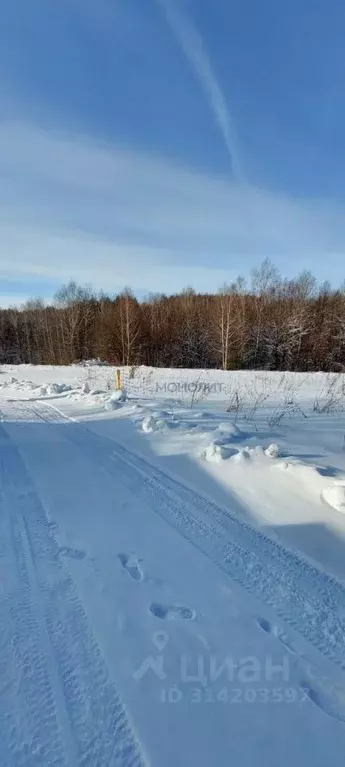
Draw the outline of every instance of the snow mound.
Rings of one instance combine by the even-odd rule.
[[[242,447],[233,455],[233,459],[240,462],[245,461],[254,461],[265,457],[265,451],[262,445],[258,445],[252,448],[248,446]]]
[[[115,410],[122,406],[121,405],[126,399],[125,391],[119,390],[112,393],[111,395],[105,403],[104,407],[106,411]]]
[[[12,377],[6,381],[3,381],[0,386],[4,388],[9,387],[12,389],[20,391],[26,391],[39,390],[41,386],[29,380],[19,380],[14,377]]]
[[[253,461],[258,460],[263,458],[276,459],[279,457],[279,447],[276,443],[271,443],[265,450],[262,445],[258,445],[254,447],[247,446],[239,449],[233,457],[236,461],[246,461],[250,460]]]
[[[334,484],[327,487],[322,491],[322,497],[331,507],[340,512],[345,513],[345,482],[335,482]]]
[[[265,455],[271,458],[275,459],[279,457],[280,452],[279,447],[276,443],[271,443],[265,451]]]
[[[126,400],[126,394],[124,390],[123,389],[119,389],[119,390],[113,392],[111,396],[111,400],[113,401],[122,402]]]
[[[241,448],[232,456],[232,460],[238,462],[248,461],[251,457],[251,450],[247,447],[245,448]]]
[[[63,383],[60,384],[56,383],[52,383],[48,384],[40,386],[40,392],[41,396],[46,396],[44,395],[52,396],[71,391],[73,389],[70,385]]]
[[[208,462],[219,463],[226,459],[227,455],[224,446],[212,443],[205,448],[203,455],[204,459]]]
[[[146,433],[151,433],[162,429],[166,427],[167,423],[163,420],[165,419],[157,418],[153,415],[148,415],[143,419],[142,426],[142,430]]]
[[[208,462],[215,463],[219,463],[230,458],[230,457],[235,455],[238,451],[233,448],[229,448],[226,444],[222,444],[216,441],[207,446],[203,452],[202,457]]]
[[[117,409],[121,406],[118,400],[115,400],[115,401],[110,398],[110,399],[106,401],[104,405],[104,409],[107,411],[115,410]]]

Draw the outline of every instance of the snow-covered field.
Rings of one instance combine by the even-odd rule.
[[[270,767],[344,765],[345,741],[345,377],[340,375],[122,369],[123,392],[114,392],[115,370],[106,366],[75,366],[67,368],[12,366],[0,367],[0,664],[0,766],[131,767],[135,765],[215,767],[264,765]]]

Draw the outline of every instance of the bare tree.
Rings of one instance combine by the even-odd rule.
[[[217,302],[216,321],[216,335],[218,343],[222,370],[228,370],[231,366],[231,360],[232,346],[238,336],[241,318],[237,308],[238,307],[236,285],[234,284],[230,286],[224,284],[222,289],[219,293],[219,298]]]
[[[33,299],[20,308],[0,309],[0,363],[32,363],[66,364],[87,358],[100,358],[113,364],[193,367],[205,370],[213,367],[232,368],[257,368],[275,370],[321,370],[333,372],[343,371],[345,364],[345,284],[334,290],[328,283],[318,287],[314,278],[309,272],[303,272],[294,279],[281,279],[275,267],[267,259],[253,274],[250,287],[240,278],[232,285],[225,285],[218,294],[198,294],[190,288],[173,296],[154,295],[139,303],[128,288],[117,296],[95,295],[90,287],[82,287],[72,281],[59,290],[52,305],[45,306],[39,299]]]
[[[126,288],[118,297],[118,301],[120,324],[121,358],[122,365],[129,366],[135,364],[138,352],[138,343],[140,328],[139,309],[138,304],[130,289]]]

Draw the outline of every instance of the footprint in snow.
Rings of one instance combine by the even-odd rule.
[[[322,679],[318,685],[318,689],[313,688],[309,681],[303,681],[301,682],[300,686],[304,693],[305,698],[309,699],[316,706],[327,715],[339,721],[345,722],[345,711],[344,707],[345,703],[345,693],[336,686],[326,682]]]
[[[345,692],[339,687],[328,680],[321,677],[317,674],[314,679],[315,687],[309,678],[309,680],[304,679],[299,685],[304,694],[304,700],[308,699],[310,701],[326,714],[340,721],[345,721]],[[259,618],[257,622],[259,626],[265,633],[272,634],[291,652],[296,655],[299,655],[286,635],[275,625],[263,618]],[[309,665],[309,673],[312,674],[312,669]],[[304,662],[304,658],[300,655],[300,660]]]
[[[149,609],[152,615],[162,620],[193,620],[195,617],[195,611],[183,605],[166,605],[156,602],[150,604]],[[118,556],[122,566],[133,580],[138,581],[142,581],[144,578],[144,573],[136,556],[123,553],[119,553]]]
[[[180,605],[166,605],[159,603],[155,602],[150,604],[149,610],[154,616],[163,620],[193,620],[195,617],[195,611],[187,607]]]
[[[261,617],[256,620],[259,626],[265,633],[274,635],[292,654],[297,654],[295,649],[289,639],[287,635],[279,629],[276,625],[272,624],[266,619]]]
[[[124,553],[119,553],[118,557],[123,567],[131,578],[136,581],[142,581],[144,577],[143,571],[137,558],[133,555],[128,555]]]

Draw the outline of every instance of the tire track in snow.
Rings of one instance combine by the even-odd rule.
[[[2,648],[6,650],[6,655],[0,657],[4,661],[3,676],[6,685],[1,689],[0,706],[5,727],[1,735],[1,749],[6,745],[6,756],[2,764],[18,767],[22,765],[40,765],[45,762],[54,765],[66,765],[53,695],[45,658],[40,639],[40,631],[30,589],[30,583],[25,561],[20,532],[18,526],[19,521],[17,511],[13,503],[11,467],[8,462],[9,446],[7,435],[0,429],[0,455],[1,467],[0,472],[2,493],[1,504],[1,580],[2,586],[0,598],[1,626],[7,628],[7,636]]]
[[[113,476],[147,504],[186,539],[213,561],[228,575],[245,589],[272,607],[277,615],[281,617],[310,642],[326,657],[345,669],[344,646],[345,622],[340,616],[339,608],[345,608],[345,590],[340,583],[252,527],[229,510],[223,508],[140,456],[108,438],[100,437],[82,425],[71,422],[72,429],[64,434],[97,464]],[[317,687],[327,690],[322,709],[344,721],[344,706],[334,685],[320,676],[314,668],[313,679],[317,685],[315,694],[312,686],[310,696],[311,700],[320,698]],[[50,422],[69,421],[55,410],[50,418],[52,408],[48,406],[36,416]]]
[[[339,581],[318,569],[298,555],[271,539],[242,519],[228,508],[224,508],[141,456],[108,438],[97,435],[82,424],[70,421],[71,428],[65,433],[66,439],[71,440],[98,465],[115,477],[183,535],[186,539],[210,558],[225,572],[245,589],[273,608],[276,614],[281,617],[312,644],[326,657],[345,669],[345,648],[344,644],[345,628],[345,588]],[[69,421],[67,417],[46,404],[37,416],[48,421]]]
[[[2,491],[12,520],[13,553],[5,552],[4,565],[10,564],[16,584],[15,598],[10,593],[7,605],[14,627],[12,643],[16,649],[15,662],[20,670],[22,693],[13,690],[10,700],[4,691],[0,704],[0,711],[8,703],[7,719],[11,718],[17,722],[17,726],[12,726],[12,740],[7,744],[8,762],[1,762],[5,766],[17,767],[43,764],[94,767],[141,767],[146,763],[129,723],[127,715],[89,625],[68,570],[59,557],[59,548],[42,506],[18,451],[5,431],[1,426]],[[14,749],[14,739],[18,744],[19,751]]]
[[[116,455],[123,460],[123,450],[126,454],[125,462],[137,471],[139,462],[143,461],[144,467],[139,469],[142,473],[145,487],[145,500],[151,508],[182,534],[184,538],[209,557],[228,575],[250,593],[274,608],[275,612],[311,643],[326,657],[344,669],[344,638],[345,626],[338,613],[338,607],[345,604],[345,591],[339,583],[326,575],[244,523],[246,531],[256,536],[254,552],[247,549],[249,541],[239,546],[233,541],[224,542],[224,536],[207,521],[207,511],[217,513],[217,521],[224,529],[229,531],[231,522],[226,511],[206,499],[120,445],[116,445]],[[306,696],[327,715],[340,721],[345,722],[345,687],[325,677],[307,660],[300,656],[301,688],[305,689]],[[258,547],[258,540],[268,544],[269,556],[266,563],[267,553]],[[199,518],[206,511],[204,520]],[[138,496],[138,485],[134,490]]]
[[[25,569],[28,576],[28,583],[31,597],[37,617],[37,621],[42,649],[44,655],[50,681],[50,686],[51,708],[56,709],[57,715],[60,725],[67,765],[78,764],[76,745],[71,727],[71,721],[66,708],[63,688],[56,665],[54,652],[50,641],[48,629],[44,614],[44,609],[38,583],[34,554],[32,550],[29,531],[26,519],[22,516],[18,518],[18,536],[21,540],[21,548],[23,553],[25,564]]]
[[[189,540],[215,561],[229,575],[243,587],[269,605],[323,654],[345,669],[345,620],[339,616],[339,607],[345,608],[345,590],[339,582],[311,565],[218,505],[152,465],[144,459],[117,444],[114,451],[118,459],[130,466],[129,477],[133,472],[141,474],[143,494],[156,512],[174,526]]]

